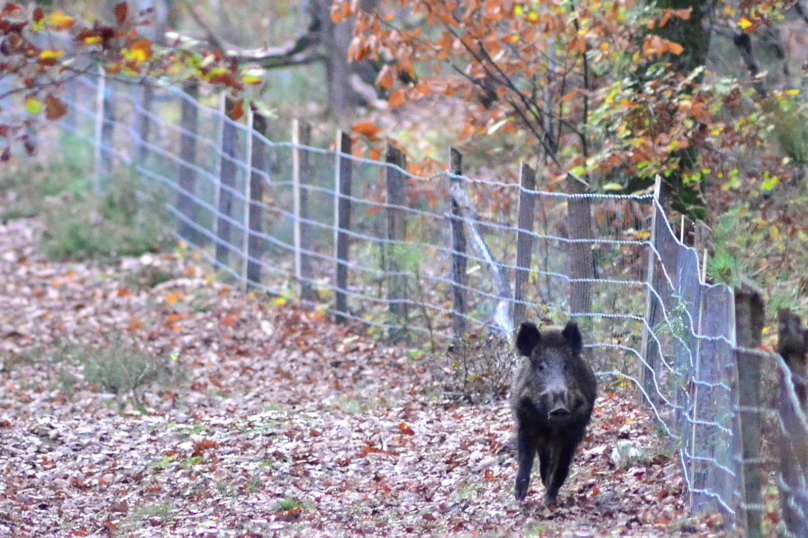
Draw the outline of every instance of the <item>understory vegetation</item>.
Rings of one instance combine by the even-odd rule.
[[[65,136],[62,150],[41,159],[19,161],[0,170],[0,198],[3,202],[0,218],[3,222],[23,217],[39,217],[44,225],[43,238],[39,249],[52,260],[73,259],[102,259],[156,252],[170,248],[173,242],[171,221],[164,207],[164,195],[159,188],[125,168],[117,168],[115,173],[109,177],[95,180],[93,176],[91,146],[71,136]],[[103,182],[103,188],[98,188],[97,181]]]

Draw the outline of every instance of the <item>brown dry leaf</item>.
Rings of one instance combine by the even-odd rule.
[[[128,12],[127,2],[121,2],[116,5],[114,10],[117,23],[120,25],[126,20]]]
[[[235,121],[239,120],[244,114],[244,104],[243,100],[238,100],[234,105],[230,114],[230,118]]]

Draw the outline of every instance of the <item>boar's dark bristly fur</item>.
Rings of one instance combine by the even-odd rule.
[[[553,502],[566,479],[575,451],[583,439],[591,416],[596,395],[596,380],[592,369],[582,357],[583,341],[578,325],[570,320],[565,327],[545,327],[540,331],[532,322],[523,322],[516,337],[515,346],[524,358],[515,373],[510,401],[517,424],[518,469],[515,486],[515,498],[520,501],[526,497],[534,458],[538,452],[541,479],[546,489],[546,502]]]

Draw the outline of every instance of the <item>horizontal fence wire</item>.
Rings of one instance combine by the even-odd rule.
[[[404,167],[343,152],[326,140],[327,150],[310,143],[286,142],[290,128],[268,119],[267,132],[257,132],[254,121],[234,121],[225,114],[218,95],[195,96],[173,87],[156,87],[149,101],[139,85],[108,79],[102,87],[95,78],[76,78],[65,93],[71,113],[60,120],[52,144],[82,142],[96,150],[95,166],[98,183],[129,168],[147,184],[160,186],[178,238],[224,274],[250,288],[297,301],[308,308],[334,311],[336,296],[344,297],[346,307],[336,313],[375,334],[396,335],[435,346],[458,339],[457,326],[471,332],[508,333],[520,320],[513,320],[514,305],[524,307],[527,317],[554,324],[575,316],[585,327],[588,355],[599,377],[635,385],[665,435],[678,450],[679,465],[691,510],[720,509],[730,529],[747,525],[741,514],[751,511],[767,513],[788,503],[797,518],[805,518],[806,483],[780,473],[776,443],[796,428],[808,429],[793,382],[789,396],[795,419],[774,405],[739,406],[736,339],[733,291],[726,286],[705,284],[697,251],[679,241],[656,195],[567,194],[526,188],[521,182],[469,177],[456,170],[422,176]],[[739,416],[754,412],[765,423],[760,461],[744,460]],[[760,465],[770,491],[787,492],[774,499],[768,494],[758,506],[746,502],[742,475],[748,463]],[[781,377],[792,379],[781,356],[754,350],[765,364],[763,383],[774,386]],[[571,233],[570,204],[586,202],[591,219],[592,237]],[[571,258],[581,244],[592,250],[593,275],[573,278]],[[591,309],[573,312],[571,296],[577,287],[585,287]],[[519,228],[519,205],[528,196],[532,201],[531,229]],[[390,199],[391,175],[403,178],[403,198]],[[529,239],[529,265],[520,265],[517,243]],[[458,242],[454,219],[460,219],[466,240]],[[347,241],[349,256],[338,257],[338,241]],[[520,273],[525,277],[518,298],[512,284]],[[391,233],[390,222],[403,222],[404,233]],[[458,212],[457,192],[471,205]],[[462,279],[454,270],[458,258],[464,260]],[[250,265],[260,266],[260,278],[250,277]],[[192,161],[183,152],[194,146]]]

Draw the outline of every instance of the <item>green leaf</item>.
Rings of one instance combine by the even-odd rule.
[[[779,176],[768,176],[768,173],[760,187],[762,191],[770,191],[774,189],[779,183]]]
[[[33,97],[28,97],[25,101],[25,107],[26,111],[33,115],[36,115],[40,113],[42,108],[42,104],[37,100]]]

